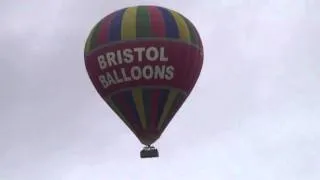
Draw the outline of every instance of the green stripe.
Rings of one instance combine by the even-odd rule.
[[[103,21],[99,21],[93,31],[93,34],[91,40],[91,47],[90,51],[91,50],[97,47],[98,44],[99,34],[101,28],[100,28]]]
[[[167,126],[170,122],[178,110],[179,110],[183,103],[185,99],[185,96],[183,92],[179,92],[175,98],[175,99],[172,104],[172,106],[167,115],[165,118],[165,120],[160,128],[160,131],[163,131]]]
[[[86,54],[90,52],[91,48],[91,39],[93,35],[94,31],[94,29],[96,26],[95,24],[94,28],[90,31],[89,37],[88,35],[85,46],[85,52]]]
[[[147,7],[145,6],[141,6],[137,8],[137,14],[136,29],[137,27],[136,36],[139,37],[150,37],[151,33],[150,21]]]
[[[188,19],[181,15],[186,23],[188,27],[190,34],[190,38],[192,43],[198,45],[199,43],[197,41],[196,33],[197,33],[194,28],[192,24]]]
[[[100,30],[100,26],[102,22],[103,21],[99,21],[92,29],[87,39],[87,41],[85,47],[85,52],[88,53],[97,46],[97,41],[98,37],[97,36],[99,35],[97,35],[99,28]]]
[[[194,35],[196,40],[196,44],[201,48],[202,48],[202,44],[200,35],[197,29],[195,26],[193,26],[195,25],[190,22],[192,29],[193,27]]]
[[[119,108],[121,107],[115,105],[115,102],[110,98],[104,98],[106,103],[111,107],[111,108],[118,116],[128,127],[130,129],[131,129],[132,132],[136,134],[136,129],[134,129],[132,125],[128,121],[120,110]]]

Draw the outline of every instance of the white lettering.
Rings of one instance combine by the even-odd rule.
[[[127,64],[132,63],[136,60],[137,62],[141,62],[145,60],[152,61],[152,62],[157,61],[164,62],[168,61],[168,57],[166,56],[165,49],[164,47],[157,47],[152,46],[148,47],[136,47],[131,49],[129,48],[124,49],[120,50],[116,50],[115,52],[106,52],[105,54],[101,55],[98,56],[97,59],[101,69],[105,69],[108,67],[116,66],[125,63]]]
[[[125,49],[123,52],[124,58],[124,62],[130,64],[128,63],[132,63],[134,61],[134,57],[132,53],[132,50],[130,49]]]
[[[141,79],[142,75],[141,68],[138,66],[134,66],[133,68],[132,66],[131,73],[132,79],[137,80]]]
[[[138,53],[138,61],[141,62],[143,58],[142,59],[142,54],[145,50],[145,48],[144,47],[140,47],[138,48],[134,48],[134,51]]]
[[[153,71],[154,73],[153,68],[151,65],[148,65],[144,67],[142,71],[143,76],[145,79],[149,79],[148,80],[153,78]]]
[[[160,47],[151,46],[147,47],[140,47],[121,49],[116,50],[113,52],[107,52],[101,55],[97,55],[97,59],[100,70],[104,70],[105,72],[97,77],[103,88],[107,88],[112,85],[124,83],[132,81],[141,80],[165,80],[169,81],[173,79],[175,74],[175,68],[171,65],[166,62],[170,60],[169,59],[165,51],[165,47]],[[146,64],[134,65],[132,63],[136,64],[143,61],[150,61]],[[132,64],[132,66],[126,66],[117,68],[118,65],[122,65],[124,64]],[[150,64],[150,63],[158,62],[155,64]]]
[[[118,85],[118,83],[122,83],[123,81],[123,79],[119,78],[119,77],[116,70],[113,70],[113,74],[114,78],[117,83]]]
[[[103,55],[99,55],[97,58],[99,65],[100,69],[102,70],[107,68],[107,64],[104,56]]]
[[[165,64],[164,66],[163,64],[160,68],[160,66],[155,66],[154,78],[157,79],[164,79],[166,68]]]
[[[117,84],[116,83],[112,76],[108,71],[106,74],[107,80],[109,84],[109,85],[113,84]]]
[[[123,60],[122,55],[122,51],[118,50],[117,49],[116,55],[117,53],[117,58],[118,64],[122,64]]]
[[[104,75],[100,75],[99,78],[100,83],[101,83],[104,88],[107,88],[108,86],[109,85],[107,80],[105,76]]]
[[[166,68],[166,72],[165,79],[168,80],[172,80],[174,76],[174,67],[173,66],[169,66]]]
[[[168,57],[165,56],[165,48],[164,47],[160,47],[160,61],[168,61]]]
[[[131,77],[128,77],[124,68],[121,68],[121,72],[124,80],[126,82],[131,80]]]
[[[158,59],[159,57],[159,52],[157,48],[155,47],[149,47],[146,51],[146,58],[147,60],[154,61]]]
[[[110,66],[111,68],[114,64],[116,66],[117,65],[116,60],[116,54],[113,52],[110,52],[106,53],[106,55],[109,68]]]

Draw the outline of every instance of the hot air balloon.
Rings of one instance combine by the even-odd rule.
[[[190,94],[197,81],[201,71],[203,63],[203,47],[201,39],[197,30],[193,24],[185,17],[181,14],[173,10],[158,6],[149,6],[145,5],[128,7],[118,10],[106,16],[97,23],[92,29],[85,43],[84,58],[85,64],[89,78],[99,94],[102,98],[135,135],[145,147],[140,152],[140,158],[150,158],[159,156],[158,150],[151,144],[157,141],[186,99]]]

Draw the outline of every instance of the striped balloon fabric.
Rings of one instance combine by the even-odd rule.
[[[202,45],[200,37],[196,29],[190,21],[182,15],[175,11],[156,6],[137,6],[135,7],[130,7],[115,11],[98,22],[92,30],[86,43],[85,50],[86,54],[98,47],[115,42],[133,40],[139,40],[155,38],[178,40],[201,48]]]
[[[188,19],[176,11],[157,6],[136,6],[120,9],[108,15],[98,22],[92,29],[86,41],[84,52],[86,68],[91,81],[102,98],[139,139],[141,143],[148,146],[154,143],[162,134],[180,108],[188,97],[196,83],[201,71],[203,63],[203,48],[200,36],[195,27]]]

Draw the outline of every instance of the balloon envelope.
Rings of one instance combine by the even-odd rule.
[[[178,12],[165,8],[157,6],[136,6],[134,7],[128,7],[114,12],[106,16],[95,25],[87,39],[85,47],[85,63],[88,74],[97,91],[104,100],[131,130],[135,134],[142,144],[149,145],[153,143],[158,139],[191,92],[199,76],[203,62],[203,49],[201,39],[194,25],[186,18]]]

